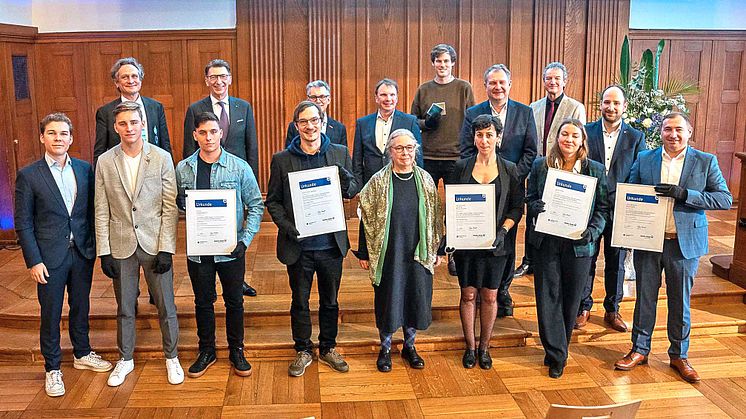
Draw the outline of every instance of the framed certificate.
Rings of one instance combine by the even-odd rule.
[[[672,198],[657,196],[653,186],[621,183],[617,183],[611,246],[658,252],[662,252],[664,241],[667,217],[673,202]]]
[[[338,172],[338,168],[334,165],[325,167],[288,173],[288,177],[295,220],[295,226],[299,233],[299,238],[303,238],[323,234],[346,230],[346,222]]]
[[[234,249],[237,243],[236,194],[236,189],[208,189],[204,190],[186,190],[186,222],[187,256],[229,255]]]
[[[550,168],[547,174],[542,199],[545,203],[545,211],[537,216],[535,231],[573,240],[579,239],[586,228],[590,218],[596,187],[597,179],[593,177]]]
[[[446,207],[446,245],[459,250],[474,249],[491,249],[496,236],[495,191],[494,184],[465,184],[459,185],[445,185]]]

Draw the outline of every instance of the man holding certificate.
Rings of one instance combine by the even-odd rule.
[[[251,366],[243,355],[244,326],[242,288],[245,269],[245,252],[259,228],[263,212],[261,194],[251,167],[242,159],[224,150],[221,146],[222,131],[217,116],[211,112],[204,112],[195,116],[193,136],[199,147],[193,154],[180,162],[176,169],[178,192],[177,201],[181,210],[187,211],[187,266],[194,294],[199,350],[197,359],[188,370],[188,375],[193,378],[201,377],[216,360],[214,303],[216,299],[215,274],[219,276],[222,287],[222,294],[226,309],[226,331],[229,348],[229,360],[238,376],[251,376]],[[197,245],[196,241],[204,245],[196,254],[192,253]],[[244,208],[248,209],[244,227]],[[188,195],[200,193],[197,198]],[[231,208],[226,202],[234,204]],[[230,248],[225,248],[226,241]]]
[[[661,271],[665,271],[668,315],[667,328],[670,345],[668,351],[671,366],[686,382],[698,382],[701,378],[688,362],[688,352],[690,328],[690,296],[700,257],[708,252],[708,223],[704,210],[728,210],[733,202],[715,156],[687,146],[692,133],[692,126],[687,116],[680,113],[670,113],[663,118],[661,129],[663,146],[656,149],[642,152],[632,167],[629,182],[646,185],[655,185],[655,190],[659,196],[673,198],[675,202],[667,214],[663,248],[662,252],[635,250],[634,263],[637,276],[636,298],[632,336],[632,348],[626,356],[615,363],[616,369],[630,370],[638,365],[647,363],[656,316],[658,294],[661,283]]]
[[[359,190],[358,182],[352,172],[352,162],[346,147],[331,143],[327,136],[320,131],[321,110],[315,102],[303,101],[295,108],[293,120],[299,133],[287,148],[272,157],[266,205],[274,223],[278,226],[277,247],[277,257],[287,268],[292,295],[292,300],[290,312],[292,333],[297,353],[288,370],[290,376],[302,376],[312,361],[313,344],[310,338],[312,329],[309,300],[314,274],[318,277],[319,305],[319,359],[337,371],[346,372],[349,367],[340,354],[335,351],[338,322],[338,307],[337,296],[340,285],[343,259],[349,249],[349,241],[346,229],[326,229],[314,235],[301,234],[298,230],[310,231],[309,224],[323,224],[344,214],[341,199],[318,200],[318,195],[335,184],[344,198],[353,198]],[[336,175],[290,182],[290,178],[300,178],[297,172],[336,167]],[[297,214],[294,208],[303,208],[303,212]],[[303,202],[293,201],[299,196]]]
[[[587,136],[582,122],[576,119],[567,119],[560,124],[557,140],[545,157],[538,158],[534,163],[528,179],[527,203],[529,223],[537,217],[535,233],[528,236],[537,256],[534,277],[539,331],[542,344],[545,350],[544,364],[549,366],[549,377],[561,378],[567,360],[569,345],[582,293],[595,249],[608,217],[608,207],[605,170],[602,164],[588,159]],[[585,207],[586,214],[578,213]]]

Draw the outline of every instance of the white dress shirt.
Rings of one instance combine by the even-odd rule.
[[[212,104],[213,113],[219,118],[220,118],[222,112],[225,111],[228,121],[230,121],[230,116],[228,96],[224,99],[222,101],[215,98],[214,96],[210,95],[210,97]],[[224,105],[224,108],[218,103],[223,101]]]
[[[376,144],[380,151],[383,153],[390,134],[394,113],[389,116],[387,120],[383,118],[379,111],[376,118],[375,131]]]
[[[662,183],[678,185],[679,183],[683,168],[686,154],[686,148],[675,157],[671,157],[662,147],[661,181]],[[673,212],[673,207],[672,205],[667,216],[665,232],[668,233],[677,233]]]
[[[492,115],[498,118],[502,122],[503,129],[498,136],[496,140],[496,147],[499,149],[501,146],[501,142],[503,137],[503,133],[505,128],[505,123],[507,115],[508,102],[507,101],[499,112],[494,108],[491,102],[488,102],[490,106]]]
[[[604,162],[607,176],[609,171],[614,152],[621,129],[621,122],[613,132],[607,132],[607,129],[604,123],[602,123],[602,129],[604,144],[604,152],[605,158]]]
[[[141,136],[142,135],[143,142],[148,142],[148,133],[147,116],[143,101],[142,100],[142,96],[138,94],[138,98],[134,102],[140,106],[142,113],[142,122],[143,124]],[[121,95],[121,102],[130,101],[130,100]]]

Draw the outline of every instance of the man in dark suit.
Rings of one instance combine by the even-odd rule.
[[[114,117],[112,111],[120,102],[129,101],[137,102],[144,110],[144,121],[143,140],[164,149],[170,153],[171,149],[170,139],[163,105],[158,101],[140,95],[144,73],[143,66],[134,58],[128,57],[117,60],[111,70],[111,76],[119,93],[120,97],[100,107],[96,113],[96,136],[94,148],[94,162],[106,151],[120,143],[120,138],[114,129]]]
[[[56,113],[46,116],[40,123],[40,140],[45,148],[45,157],[19,170],[16,181],[15,202],[15,228],[27,267],[37,286],[38,299],[41,309],[40,348],[45,360],[46,379],[45,388],[47,394],[52,397],[65,395],[65,389],[60,368],[62,356],[60,345],[60,323],[66,287],[68,292],[69,318],[69,332],[74,354],[74,368],[105,372],[112,368],[111,364],[92,351],[89,342],[89,299],[95,255],[93,228],[94,182],[93,172],[90,164],[81,160],[70,158],[67,152],[73,140],[71,120],[64,114]]]
[[[192,103],[187,110],[184,122],[184,137],[183,158],[191,156],[199,147],[192,135],[196,115],[205,112],[213,112],[220,120],[219,124],[224,133],[220,143],[224,149],[248,162],[258,180],[258,146],[255,122],[252,106],[246,101],[228,95],[228,89],[232,82],[231,72],[229,63],[221,59],[214,59],[205,66],[205,83],[211,93],[202,100]]]
[[[589,158],[603,164],[606,170],[610,205],[610,217],[603,232],[604,254],[605,265],[604,272],[605,296],[603,305],[605,310],[604,321],[611,328],[620,332],[627,332],[627,327],[619,313],[619,304],[623,298],[624,264],[626,250],[611,246],[611,239],[613,228],[613,210],[617,183],[627,183],[631,168],[640,151],[645,150],[646,146],[643,133],[622,121],[622,114],[626,111],[627,103],[623,90],[619,86],[611,85],[603,91],[600,107],[602,118],[585,126],[588,138]],[[597,246],[592,261],[589,277],[584,291],[575,327],[583,328],[587,323],[593,302],[592,293],[598,255],[600,246]]]
[[[330,142],[327,136],[320,132],[321,111],[319,106],[309,101],[303,101],[295,109],[293,119],[300,133],[286,149],[277,153],[272,157],[266,207],[278,228],[277,239],[277,256],[280,262],[286,265],[292,294],[291,313],[291,326],[296,357],[287,370],[290,376],[302,376],[312,361],[313,344],[311,338],[312,327],[309,304],[314,272],[317,276],[319,297],[319,360],[340,372],[346,372],[349,367],[340,354],[335,351],[338,328],[338,302],[337,297],[341,279],[343,260],[350,246],[346,230],[299,239],[287,173],[329,166],[338,166],[341,193],[344,198],[353,198],[361,188],[351,171],[352,165],[347,148]]]
[[[331,101],[330,90],[329,84],[322,80],[315,80],[306,85],[307,100],[315,103],[322,109],[321,132],[325,134],[333,144],[340,144],[348,148],[346,127],[340,122],[335,120],[328,115],[328,108]],[[299,132],[292,120],[288,125],[285,143],[285,148],[287,148],[295,137],[299,135]]]
[[[688,353],[690,329],[690,296],[700,257],[708,252],[708,223],[705,210],[726,210],[731,207],[732,198],[715,156],[687,146],[692,133],[692,127],[688,117],[680,113],[670,113],[663,118],[661,129],[662,147],[652,150],[643,151],[632,166],[629,183],[654,185],[657,195],[673,198],[674,204],[669,210],[665,222],[665,238],[662,252],[635,250],[634,259],[637,281],[632,340],[632,348],[626,356],[615,363],[615,369],[628,370],[647,362],[655,323],[658,294],[661,283],[661,271],[665,272],[668,315],[667,330],[670,345],[668,351],[671,366],[685,381],[693,383],[700,381],[700,377],[688,362]]]
[[[228,89],[232,82],[232,78],[229,63],[221,59],[213,59],[205,66],[205,83],[211,93],[205,98],[190,105],[186,112],[184,123],[183,159],[189,158],[199,147],[192,134],[194,127],[194,120],[196,116],[204,112],[213,112],[219,119],[219,124],[223,134],[221,141],[223,149],[247,162],[254,172],[255,178],[259,180],[258,167],[258,146],[254,115],[251,105],[246,101],[228,95]],[[257,295],[257,291],[246,282],[243,282],[243,294],[252,297]]]
[[[474,130],[471,124],[477,116],[485,114],[498,117],[504,125],[504,131],[499,135],[496,149],[500,156],[516,164],[517,171],[523,183],[530,170],[537,153],[538,138],[533,113],[530,107],[508,98],[511,86],[511,74],[508,68],[503,64],[494,64],[484,72],[484,83],[488,100],[467,109],[460,135],[461,158],[469,157],[477,153],[474,143]],[[508,290],[513,278],[515,262],[515,247],[508,256],[508,261],[498,294],[498,317],[511,316],[513,312],[513,302]],[[513,227],[510,232],[514,244],[517,227]]]
[[[393,80],[384,78],[375,85],[374,96],[377,107],[376,112],[358,119],[356,124],[352,163],[355,176],[362,186],[369,180],[371,176],[381,169],[386,163],[386,158],[383,150],[390,133],[402,128],[410,130],[414,135],[418,143],[421,144],[421,134],[416,117],[396,110],[396,106],[398,102],[398,84]],[[423,167],[422,153],[418,153],[416,160],[418,166]]]

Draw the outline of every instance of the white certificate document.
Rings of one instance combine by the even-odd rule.
[[[236,196],[236,189],[207,189],[203,190],[186,190],[186,224],[187,256],[229,255],[234,249],[237,243]]]
[[[666,221],[669,210],[673,204],[673,199],[668,197],[658,197],[652,185],[644,185],[617,183],[611,246],[658,252],[662,252],[664,241]]]
[[[446,246],[461,250],[468,249],[492,249],[496,234],[495,205],[495,189],[493,184],[467,184],[457,185],[445,185],[446,203]]]
[[[345,230],[346,222],[338,172],[338,168],[334,165],[320,168],[288,173],[296,229],[300,233],[298,237],[302,238]]]
[[[535,231],[574,240],[579,239],[586,228],[590,218],[597,181],[595,177],[588,176],[550,168],[548,171],[542,198],[545,203],[545,211],[537,216]]]

